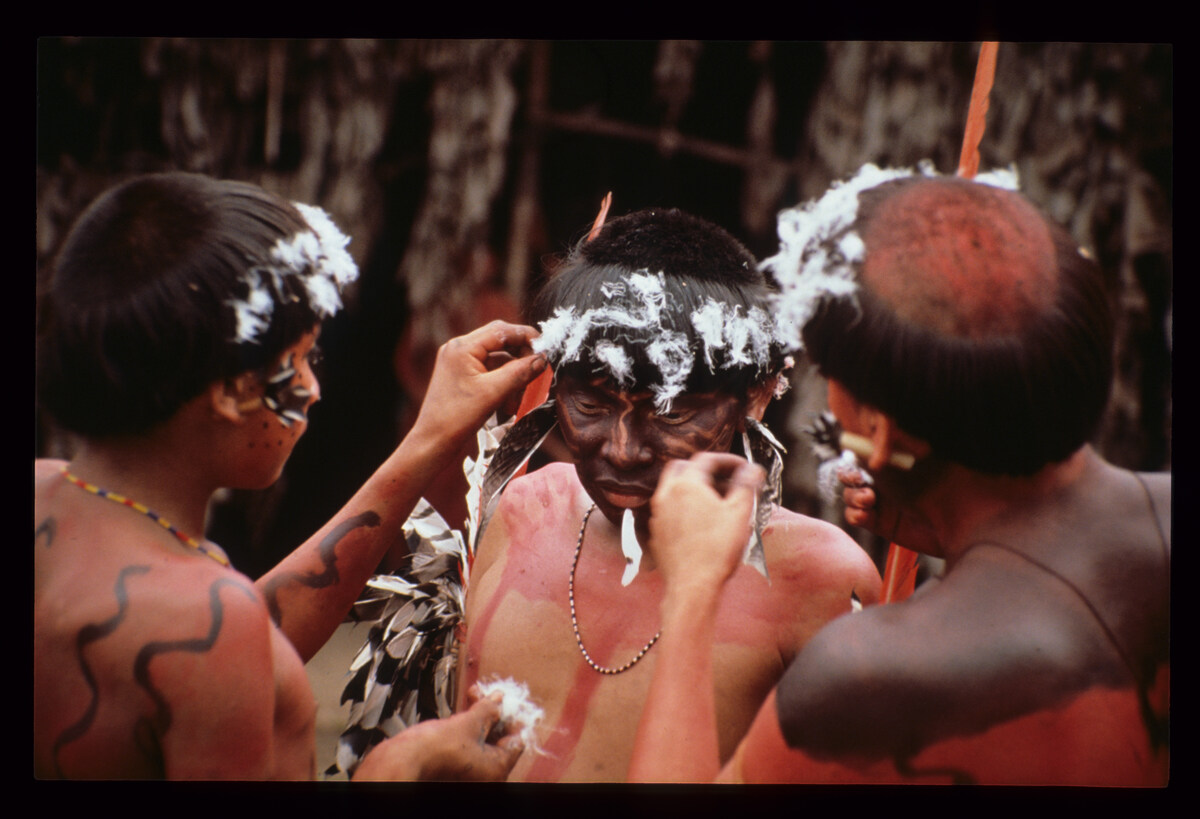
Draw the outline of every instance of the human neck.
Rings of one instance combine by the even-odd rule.
[[[210,481],[187,453],[165,443],[160,433],[143,436],[115,439],[81,441],[70,464],[70,471],[81,479],[112,492],[117,492],[155,511],[195,538],[202,540],[208,502],[212,494],[220,486]]]
[[[915,513],[922,516],[934,534],[933,540],[939,544],[939,554],[951,568],[972,545],[985,538],[992,527],[1019,515],[1078,482],[1088,468],[1099,461],[1091,448],[1085,446],[1063,461],[1047,465],[1033,475],[1020,477],[990,475],[952,464],[947,467],[944,477],[920,497],[913,505]]]

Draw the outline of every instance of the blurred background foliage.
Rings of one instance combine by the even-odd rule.
[[[761,258],[776,251],[775,212],[816,195],[866,162],[900,167],[928,158],[942,174],[955,170],[978,51],[976,43],[883,42],[49,38],[37,42],[37,269],[42,278],[72,220],[102,190],[134,173],[178,169],[252,181],[291,199],[322,205],[348,234],[363,275],[343,310],[324,330],[323,398],[280,483],[262,492],[225,492],[214,502],[209,532],[255,577],[326,521],[395,446],[415,417],[436,349],[445,340],[496,317],[519,321],[525,300],[590,225],[605,192],[614,192],[613,216],[650,206],[680,207],[725,226]],[[1118,381],[1097,445],[1112,462],[1135,469],[1171,468],[1173,52],[1166,44],[1001,43],[980,168],[1015,166],[1026,194],[1070,230],[1100,260],[1119,316]],[[824,404],[824,384],[798,361],[791,392],[766,417],[789,447],[786,502],[799,511],[839,520],[814,493],[815,467],[801,429]],[[453,467],[427,494],[453,526],[462,524],[464,482]],[[35,455],[69,456],[70,442],[38,417]],[[863,542],[880,559],[881,543]]]

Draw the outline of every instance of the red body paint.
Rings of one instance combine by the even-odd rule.
[[[543,755],[526,751],[512,778],[533,781],[623,781],[655,656],[652,648],[636,666],[618,675],[602,675],[585,663],[572,631],[567,589],[579,527],[591,502],[570,464],[554,464],[509,484],[481,549],[468,603],[467,657],[462,690],[479,677],[511,676],[529,685],[532,696],[547,713],[539,732]],[[741,568],[725,588],[714,652],[723,751],[729,753],[788,660],[815,628],[849,609],[849,593],[858,578],[840,560],[852,549],[869,561],[854,544],[828,526],[782,511],[765,533],[772,583],[747,566]],[[616,668],[631,660],[660,628],[661,579],[653,569],[645,567],[627,588],[620,585],[623,567],[618,528],[599,514],[590,516],[576,574],[577,619],[588,652],[598,664]],[[870,601],[878,592],[878,575],[862,591]]]

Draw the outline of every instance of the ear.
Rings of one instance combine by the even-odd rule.
[[[876,472],[883,468],[888,462],[892,455],[897,429],[891,417],[875,409],[863,406],[861,413],[866,421],[867,428],[871,431],[870,437],[873,449],[867,464],[868,471]]]
[[[208,389],[208,396],[214,416],[236,424],[244,423],[248,414],[262,406],[262,400],[259,394],[257,379],[249,374],[244,374],[233,378],[211,384]]]
[[[891,417],[873,408],[866,408],[868,427],[872,432],[870,437],[874,450],[868,461],[868,470],[877,471],[890,461],[894,455],[909,456],[918,459],[927,457],[931,451],[931,446],[925,441],[903,431]]]
[[[772,377],[766,381],[751,388],[747,395],[745,415],[761,422],[766,408],[774,397],[777,384],[777,377]]]

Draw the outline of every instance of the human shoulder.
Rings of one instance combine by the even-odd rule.
[[[294,677],[301,661],[271,620],[265,604],[249,579],[231,571],[221,576],[209,576],[194,586],[189,600],[179,599],[186,611],[174,610],[175,625],[155,628],[154,638],[139,650],[138,665],[148,671],[143,676],[172,710],[170,729],[158,737],[166,761],[168,777],[185,779],[270,778],[279,760],[272,757],[280,751],[274,728],[281,697],[296,695],[281,689],[281,683]],[[230,744],[229,736],[237,736],[237,742]]]
[[[272,623],[266,603],[260,591],[250,579],[239,572],[208,559],[190,555],[170,555],[162,559],[145,565],[148,570],[145,582],[140,584],[135,593],[142,604],[153,606],[157,619],[165,626],[205,633],[208,639],[215,640],[233,634],[239,642],[248,641],[258,643],[268,639]]]
[[[1145,488],[1154,512],[1161,521],[1166,521],[1165,536],[1169,539],[1170,526],[1172,507],[1172,472],[1160,472],[1158,473],[1136,473],[1140,481]]]
[[[880,752],[891,741],[875,734],[882,723],[902,733],[911,714],[905,707],[913,701],[908,680],[913,671],[903,650],[888,637],[908,638],[903,631],[891,628],[887,618],[877,618],[883,607],[876,607],[832,620],[807,643],[781,679],[776,692],[777,713],[783,734],[789,746],[820,754],[855,754],[869,757]]]
[[[510,524],[519,521],[537,522],[540,526],[559,517],[576,504],[576,496],[582,490],[574,466],[567,463],[553,462],[537,470],[512,480],[505,489],[497,505],[496,515],[505,518]]]
[[[62,483],[61,478],[62,472],[67,466],[66,461],[55,459],[35,459],[34,466],[34,492],[35,516],[39,514],[43,506],[51,502],[58,486]]]
[[[472,571],[477,579],[507,553],[509,544],[518,537],[526,548],[534,548],[539,539],[530,536],[534,528],[543,531],[563,524],[572,517],[569,513],[577,503],[577,493],[582,491],[573,464],[555,462],[510,481],[503,491],[492,516],[480,538]]]
[[[780,506],[775,506],[764,534],[782,547],[794,550],[821,551],[832,549],[839,553],[849,553],[862,552],[861,548],[839,527],[829,522],[792,511]]]
[[[538,495],[547,491],[559,492],[565,488],[579,487],[579,483],[574,465],[569,463],[556,461],[545,465],[540,468],[512,480],[501,497],[501,503],[506,498],[514,498],[524,495],[533,494]]]
[[[777,573],[785,577],[794,572],[806,580],[805,584],[829,587],[851,586],[860,601],[869,604],[877,601],[881,582],[878,572],[871,558],[862,547],[840,528],[828,522],[777,507],[763,533],[769,571],[774,567]]]
[[[156,678],[165,691],[174,685],[192,699],[196,684],[217,686],[231,697],[252,683],[268,692],[272,688],[261,683],[274,678],[274,625],[263,597],[248,577],[214,564],[213,568],[196,566],[185,569],[179,567],[146,579],[153,581],[153,589],[141,588],[133,601],[141,614],[136,630],[145,642],[139,652],[140,663],[154,663]],[[254,703],[262,698],[247,693],[245,700]],[[235,709],[245,704],[232,703]]]
[[[67,465],[66,461],[59,459],[40,458],[35,460],[34,465],[34,474],[35,486],[39,486],[60,473]]]

